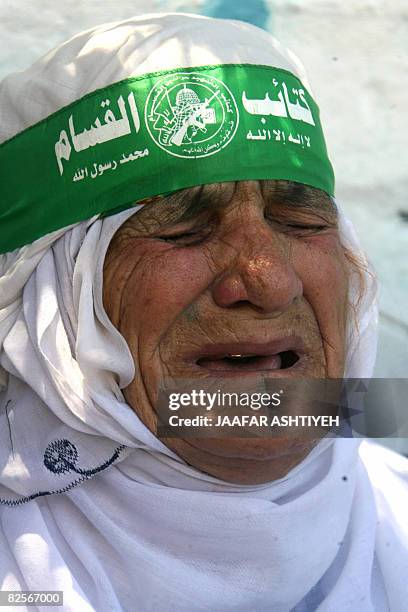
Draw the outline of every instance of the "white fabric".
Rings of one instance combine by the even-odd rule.
[[[40,239],[32,245],[0,257],[0,357],[4,389],[0,398],[0,590],[64,590],[64,611],[133,611],[142,612],[239,611],[384,611],[401,612],[407,608],[408,536],[406,513],[408,494],[406,461],[389,451],[350,439],[323,442],[284,479],[261,486],[239,486],[222,482],[188,466],[151,434],[125,402],[121,391],[134,377],[134,366],[126,342],[111,324],[102,306],[102,270],[105,251],[116,230],[137,208],[102,220],[93,219]],[[4,139],[93,89],[131,75],[168,67],[224,62],[254,62],[286,67],[304,77],[297,62],[266,33],[245,24],[188,16],[156,15],[110,24],[79,35],[21,74],[10,76],[0,88],[0,130]],[[357,304],[357,279],[351,283],[350,299],[357,309],[358,334],[351,318],[348,323],[346,376],[369,377],[375,360],[377,313],[372,276],[366,275],[366,298]],[[68,440],[79,452],[67,466],[56,451],[52,456],[54,473],[44,465],[44,450],[57,440]],[[339,210],[342,242],[357,254],[361,252],[351,225]],[[60,493],[25,500],[27,496],[65,489]],[[97,472],[108,461],[111,466]]]

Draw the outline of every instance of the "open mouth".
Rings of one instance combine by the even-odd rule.
[[[201,367],[215,371],[270,371],[285,370],[290,368],[298,362],[300,358],[299,354],[293,350],[286,350],[272,355],[248,354],[228,354],[201,357],[195,362]]]

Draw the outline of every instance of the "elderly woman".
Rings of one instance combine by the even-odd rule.
[[[300,437],[159,437],[158,396],[166,381],[218,381],[220,386],[257,385],[295,378],[324,379],[371,376],[375,355],[377,318],[373,282],[351,226],[333,200],[334,180],[319,120],[319,113],[300,63],[267,33],[244,23],[173,14],[145,16],[88,30],[48,54],[25,72],[9,76],[0,88],[2,177],[0,283],[0,588],[4,591],[63,591],[64,611],[172,611],[401,611],[406,610],[408,565],[406,461],[390,452],[352,439],[325,436],[319,441]]]

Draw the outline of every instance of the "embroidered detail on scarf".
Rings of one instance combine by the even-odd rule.
[[[95,475],[111,466],[118,458],[125,447],[125,445],[118,446],[112,456],[103,463],[95,468],[86,470],[76,467],[78,456],[78,452],[74,444],[66,439],[52,441],[47,447],[44,454],[44,466],[51,472],[55,474],[62,474],[73,471],[81,476],[63,488],[46,491],[40,491],[30,495],[17,499],[4,499],[0,498],[0,505],[15,507],[33,500],[39,497],[64,493],[77,486],[83,482],[90,479]]]
[[[119,453],[124,447],[123,445],[117,448],[113,456],[108,460],[96,468],[85,470],[76,467],[78,456],[78,452],[74,444],[66,439],[52,441],[47,447],[44,454],[44,466],[50,471],[56,474],[61,474],[72,471],[83,476],[90,477],[110,466],[117,457]]]

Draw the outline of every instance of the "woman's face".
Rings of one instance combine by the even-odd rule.
[[[242,181],[196,187],[146,205],[116,231],[104,263],[104,304],[111,321],[126,339],[134,359],[136,376],[124,392],[127,401],[151,431],[156,432],[156,407],[159,390],[166,380],[202,380],[211,377],[233,386],[234,380],[247,381],[251,388],[268,377],[342,378],[344,370],[348,280],[346,260],[337,229],[337,213],[328,196],[319,190],[286,181]],[[169,439],[165,442],[188,463],[223,480],[247,484],[265,482],[282,477],[310,452],[311,440],[266,438],[194,439]]]

